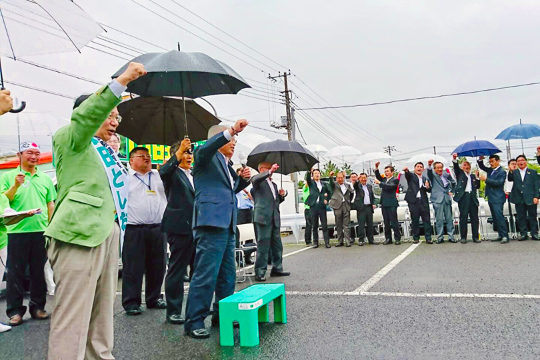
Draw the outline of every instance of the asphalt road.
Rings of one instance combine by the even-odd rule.
[[[183,327],[165,323],[165,311],[144,309],[142,316],[128,318],[122,311],[119,296],[115,306],[115,355],[117,359],[410,359],[540,359],[540,273],[539,269],[540,241],[512,242],[506,245],[494,242],[430,245],[422,243],[381,277],[381,269],[390,267],[411,244],[376,246],[306,249],[303,244],[295,245],[288,239],[285,252],[291,254],[284,259],[284,267],[293,274],[286,278],[268,278],[272,282],[285,282],[287,292],[288,324],[260,324],[261,344],[255,348],[240,348],[237,334],[234,348],[220,348],[217,329],[211,329],[212,337],[208,340],[194,340],[183,335]],[[7,333],[0,334],[0,359],[46,359],[49,321],[29,321]],[[0,321],[5,321],[5,299],[0,304]],[[364,292],[354,292],[369,280],[372,286]],[[237,286],[238,290],[250,284],[249,280]],[[54,300],[49,298],[48,309]]]

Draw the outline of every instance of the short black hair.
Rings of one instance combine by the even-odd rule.
[[[353,172],[350,174],[350,176],[355,175],[359,175],[355,172]]]
[[[129,159],[130,158],[137,152],[142,150],[148,152],[149,154],[149,150],[145,147],[143,147],[139,146],[134,148],[130,151],[129,155]]]
[[[509,164],[513,162],[517,162],[518,161],[514,158],[513,158],[509,160],[508,163]]]
[[[83,102],[91,96],[91,94],[82,94],[84,95],[80,95],[75,101],[73,106],[73,110],[80,106]]]
[[[423,162],[419,161],[421,162],[417,162],[414,166],[415,167],[420,164],[421,165],[424,167],[424,166]]]
[[[395,170],[395,168],[391,165],[387,165],[385,168],[385,169],[390,168],[393,173]]]
[[[358,175],[360,176],[365,175],[367,177],[368,176],[367,173],[363,172]]]
[[[500,159],[499,155],[495,154],[492,155],[491,156],[490,154],[489,159],[496,159],[494,160],[500,161]]]
[[[438,161],[433,163],[433,167],[434,169],[436,165],[439,164],[441,164],[444,168],[444,164],[442,162]]]
[[[527,162],[527,159],[525,155],[521,154],[522,155],[518,155],[516,158],[516,161],[521,158],[525,159]]]
[[[313,174],[315,171],[319,171],[317,172],[321,173],[320,169],[313,169]]]

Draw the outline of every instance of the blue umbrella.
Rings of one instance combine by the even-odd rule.
[[[497,139],[505,140],[520,139],[522,140],[540,136],[540,126],[533,124],[522,124],[520,118],[520,123],[516,125],[511,126],[502,131],[496,138]],[[523,146],[523,140],[522,143],[522,151],[524,151]]]
[[[458,146],[452,153],[457,153],[458,156],[475,156],[473,157],[482,156],[488,156],[496,153],[503,152],[495,146],[495,145],[488,141],[484,140],[472,140],[474,141],[469,141]]]

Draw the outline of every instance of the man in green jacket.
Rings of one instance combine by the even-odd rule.
[[[137,63],[130,63],[124,73],[91,96],[81,96],[76,100],[70,124],[58,130],[53,139],[53,147],[58,183],[58,199],[51,223],[45,234],[50,240],[48,252],[56,283],[55,304],[50,329],[48,359],[113,359],[113,306],[116,295],[119,241],[127,224],[127,205],[128,175],[113,150],[106,143],[115,132],[120,120],[116,106],[121,100],[121,96],[130,82],[147,73],[144,67]]]

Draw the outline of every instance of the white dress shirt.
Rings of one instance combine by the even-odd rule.
[[[186,176],[191,184],[191,185],[194,190],[194,182],[193,177],[191,171],[191,169],[187,169],[187,170],[180,167],[178,168],[183,171]]]
[[[519,170],[521,177],[521,178],[523,182],[526,174],[527,168],[523,169],[519,169]]]
[[[146,174],[142,174],[130,169],[129,183],[128,222],[129,225],[148,225],[161,223],[163,215],[167,205],[167,201],[162,180],[159,174],[156,170],[152,170]]]
[[[504,186],[504,191],[508,193],[510,193],[512,191],[513,185],[514,184],[513,181],[508,181],[508,173],[506,179]],[[510,172],[511,171],[507,172],[510,173]]]
[[[364,205],[369,205],[371,201],[368,187],[366,186],[368,185],[362,185],[362,188],[364,192]]]
[[[271,180],[272,179],[268,178],[266,180],[270,188],[273,195],[274,199],[276,199],[276,195],[275,191],[274,184]]]
[[[472,192],[472,180],[471,175],[464,172],[465,176],[467,176],[467,184],[465,190],[465,192]]]
[[[231,187],[234,188],[234,180],[231,174],[228,166],[229,162],[230,159],[226,157],[226,156],[219,152],[218,153],[224,158],[227,172],[228,175],[231,183]],[[229,130],[225,130],[224,132],[223,130],[223,134],[226,139],[230,141],[232,139],[232,135],[230,134]]]
[[[345,202],[345,195],[347,191],[347,188],[345,184],[346,183],[340,185],[341,191],[343,195],[343,202]]]
[[[417,198],[421,198],[421,194],[420,190],[424,185],[423,181],[422,180],[422,176],[420,176],[416,175],[418,179],[419,183],[419,191],[417,193]]]

